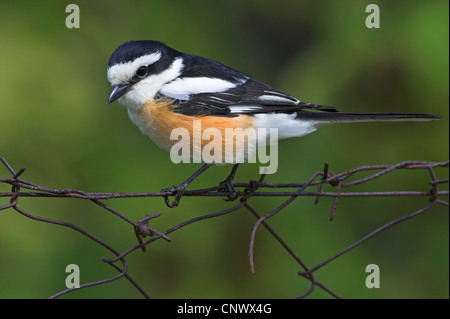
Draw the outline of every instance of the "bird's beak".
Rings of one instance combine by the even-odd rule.
[[[131,84],[127,83],[128,84],[122,84],[114,85],[110,94],[109,99],[109,103],[111,103],[115,101],[128,92],[131,87]]]

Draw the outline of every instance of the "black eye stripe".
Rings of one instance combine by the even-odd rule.
[[[136,83],[144,79],[150,75],[157,74],[162,72],[166,70],[170,65],[171,61],[166,57],[161,57],[159,60],[154,63],[147,65],[142,65],[137,68],[135,72],[130,81],[130,83]]]

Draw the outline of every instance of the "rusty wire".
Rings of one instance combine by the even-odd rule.
[[[406,161],[391,165],[375,165],[358,167],[336,174],[329,172],[329,166],[327,162],[323,170],[316,172],[304,183],[277,184],[264,182],[265,174],[259,180],[246,183],[233,183],[234,188],[239,189],[239,203],[225,210],[190,219],[161,232],[149,226],[151,219],[161,216],[162,212],[158,212],[144,217],[137,222],[133,221],[115,209],[105,204],[102,200],[117,198],[154,197],[166,197],[173,194],[169,192],[123,193],[95,193],[72,189],[53,189],[38,185],[20,178],[26,167],[22,168],[16,172],[5,159],[1,157],[1,161],[11,174],[9,178],[0,177],[0,183],[11,185],[11,192],[0,192],[0,197],[10,198],[10,203],[0,207],[0,211],[11,209],[33,220],[49,223],[70,228],[82,234],[111,252],[116,257],[101,259],[119,271],[118,275],[81,285],[79,289],[104,284],[124,277],[133,284],[140,293],[146,298],[151,298],[144,290],[128,273],[128,267],[125,257],[136,250],[141,249],[145,252],[145,247],[161,238],[167,241],[171,241],[169,234],[195,222],[224,215],[242,208],[246,209],[258,219],[252,228],[249,244],[249,263],[251,272],[255,272],[254,255],[256,233],[262,224],[299,265],[304,270],[297,273],[310,281],[310,288],[294,298],[301,298],[311,294],[317,286],[335,298],[341,297],[315,278],[313,273],[381,232],[411,218],[415,217],[437,205],[449,206],[448,202],[441,199],[442,196],[449,196],[449,191],[438,188],[449,183],[449,178],[437,179],[434,168],[449,168],[449,161],[441,162]],[[314,197],[317,205],[321,197],[330,197],[334,198],[330,213],[330,221],[334,218],[338,205],[339,197],[374,197],[403,196],[428,197],[427,204],[416,211],[391,221],[377,228],[341,251],[312,267],[308,267],[305,263],[287,244],[281,237],[266,221],[278,213],[298,198],[303,196]],[[57,197],[86,199],[117,216],[132,226],[138,241],[136,245],[124,251],[120,252],[99,238],[74,224],[33,215],[25,211],[18,206],[20,197]],[[418,169],[427,170],[430,175],[427,191],[391,191],[369,192],[344,192],[345,188],[366,183],[399,169],[411,170]],[[261,216],[249,202],[250,198],[267,197],[289,197],[280,206]],[[207,188],[186,191],[183,196],[194,196],[223,197],[230,194],[219,191],[220,186]],[[347,182],[349,177],[368,171],[370,175]],[[336,192],[323,192],[322,187],[326,183],[336,188]],[[57,293],[49,298],[55,298],[75,290],[71,288]],[[277,189],[290,189],[298,189],[294,191],[280,191]],[[277,191],[261,191],[261,189],[274,189]],[[307,190],[309,188],[315,188],[315,191]],[[144,241],[145,236],[150,238]]]

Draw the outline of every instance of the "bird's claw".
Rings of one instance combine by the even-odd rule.
[[[161,190],[161,192],[167,192],[174,193],[174,200],[171,204],[169,200],[169,195],[165,195],[164,198],[164,200],[166,204],[169,208],[173,208],[178,206],[179,202],[185,191],[186,186],[182,185],[178,185],[180,186],[174,186],[167,188]]]
[[[234,201],[239,195],[239,194],[234,188],[232,181],[227,179],[219,184],[219,188],[218,190],[223,192],[227,192],[228,194],[226,199],[223,200],[228,201]]]

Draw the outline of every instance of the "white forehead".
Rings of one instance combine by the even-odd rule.
[[[161,57],[161,52],[157,52],[151,54],[145,55],[135,59],[135,60],[124,63],[117,64],[112,66],[108,68],[107,73],[107,77],[109,82],[114,85],[128,81],[135,73],[138,68],[143,65],[149,65],[154,63],[158,61]]]

